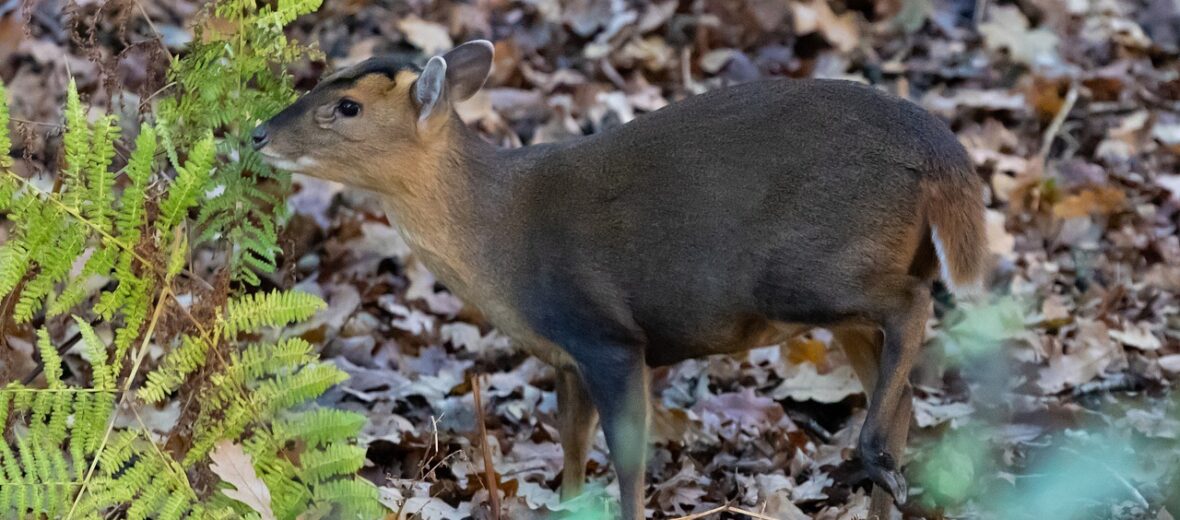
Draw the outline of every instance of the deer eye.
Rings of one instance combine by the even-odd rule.
[[[351,118],[359,115],[361,109],[361,105],[353,100],[345,99],[339,102],[336,109],[342,116]]]

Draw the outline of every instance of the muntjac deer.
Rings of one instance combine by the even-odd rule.
[[[986,252],[982,186],[965,152],[945,124],[913,104],[868,87],[846,81],[766,80],[720,89],[686,99],[602,133],[559,143],[498,150],[464,125],[452,107],[480,90],[492,65],[493,47],[488,41],[472,41],[429,60],[424,67],[377,57],[327,77],[318,86],[253,132],[254,145],[273,166],[375,191],[416,255],[455,294],[474,305],[517,344],[558,368],[559,431],[564,452],[563,499],[580,493],[592,434],[600,417],[620,487],[622,516],[643,519],[648,410],[648,368],[704,355],[737,352],[783,340],[812,326],[828,327],[847,354],[871,401],[857,445],[865,470],[875,484],[872,514],[888,515],[893,498],[903,504],[908,488],[899,467],[911,416],[910,370],[919,351],[930,310],[930,283],[938,274],[954,290],[976,286],[984,273]]]

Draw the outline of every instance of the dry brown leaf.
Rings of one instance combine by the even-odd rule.
[[[1053,206],[1053,213],[1057,218],[1066,219],[1094,215],[1107,215],[1115,213],[1123,209],[1126,204],[1126,195],[1124,191],[1114,186],[1104,186],[1095,188],[1085,189],[1079,193],[1067,196]]]
[[[259,514],[263,520],[272,520],[277,517],[271,508],[271,495],[266,483],[260,479],[252,465],[252,457],[246,453],[240,445],[229,440],[222,440],[217,443],[209,455],[211,462],[209,469],[227,483],[233,486],[233,489],[221,489],[223,494],[246,505]]]
[[[827,349],[825,344],[818,339],[795,336],[787,343],[788,355],[787,360],[793,364],[799,364],[808,362],[817,367],[824,367],[827,363]]]

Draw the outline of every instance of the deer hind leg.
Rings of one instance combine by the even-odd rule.
[[[877,328],[860,325],[849,325],[833,328],[832,334],[845,353],[853,369],[865,390],[869,403],[875,402],[878,382],[882,369],[882,351],[884,340],[882,332]],[[887,449],[899,469],[903,462],[903,458],[912,410],[912,394],[907,380],[893,413],[887,415],[886,433]],[[868,519],[885,520],[890,518],[894,498],[884,486],[876,485],[871,494]]]
[[[563,453],[564,464],[562,473],[561,500],[567,501],[581,494],[584,485],[587,456],[592,445],[598,421],[598,414],[582,380],[575,367],[558,367],[556,387],[558,429]]]

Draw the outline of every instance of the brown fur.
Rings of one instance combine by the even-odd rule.
[[[943,124],[911,104],[859,85],[833,81],[764,81],[701,94],[602,134],[550,145],[498,151],[461,123],[449,104],[452,91],[467,95],[481,85],[491,45],[460,46],[448,70],[437,57],[420,78],[440,78],[445,69],[447,88],[420,79],[414,68],[373,60],[334,76],[261,128],[259,146],[277,164],[378,192],[416,255],[461,297],[527,350],[558,367],[559,427],[566,456],[562,496],[576,494],[584,477],[584,458],[599,416],[619,479],[624,517],[642,517],[648,367],[778,342],[811,326],[832,327],[871,397],[858,448],[875,490],[873,515],[888,514],[889,494],[905,499],[906,486],[899,470],[909,420],[909,374],[923,339],[939,242],[953,285],[969,284],[981,275],[985,250],[979,183],[962,148]],[[357,118],[330,117],[346,97],[362,104]]]

